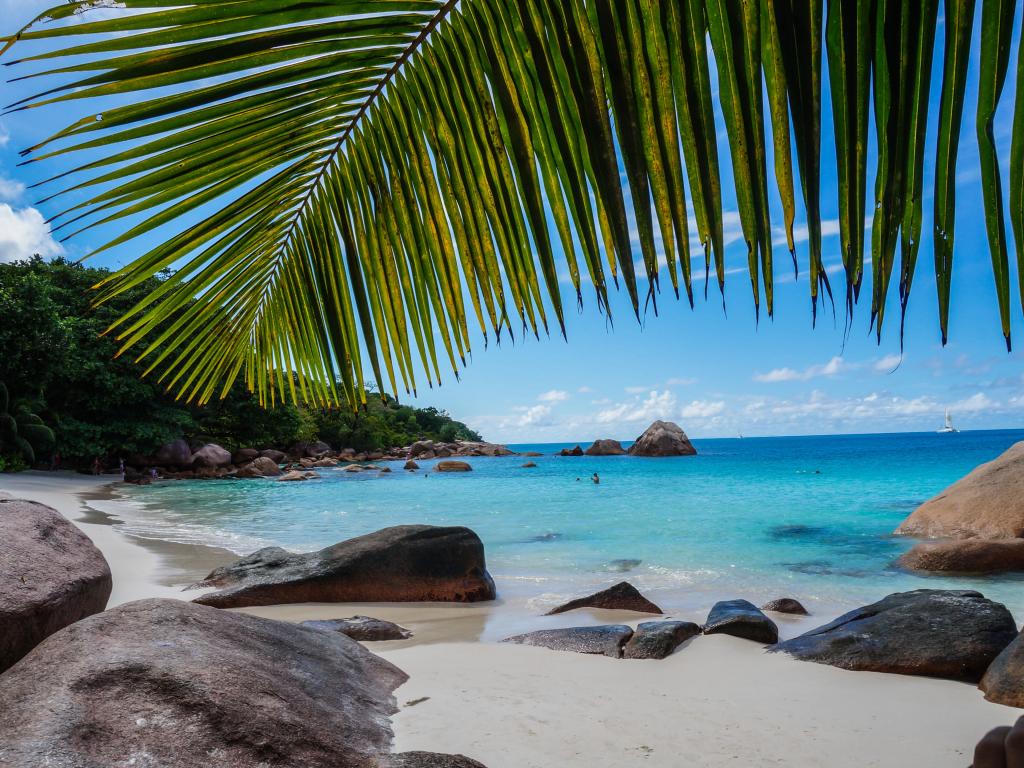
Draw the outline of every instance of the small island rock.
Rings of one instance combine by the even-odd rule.
[[[1017,636],[1017,626],[1011,614],[1003,605],[986,599],[976,591],[917,590],[892,594],[877,603],[854,610],[821,627],[775,646],[770,650],[788,653],[798,659],[832,665],[843,669],[927,676],[978,682],[991,663]]]
[[[520,467],[522,468],[536,468],[538,465],[534,462],[530,461],[525,463]]]
[[[392,527],[336,544],[317,552],[293,554],[276,547],[262,549],[229,565],[217,569],[193,588],[216,587],[220,590],[196,598],[195,602],[222,608],[314,602],[475,602],[495,599],[494,582],[486,569],[483,545],[478,536],[468,528],[411,525]]]
[[[663,612],[659,607],[647,599],[632,585],[628,582],[622,581],[606,589],[585,597],[575,599],[549,611],[546,615],[554,615],[581,608],[594,608],[606,610],[626,610],[645,613],[662,614]]]
[[[619,441],[611,439],[598,439],[586,449],[585,454],[589,456],[606,456],[623,455],[627,452],[622,447]]]
[[[1024,441],[1017,443],[993,461],[983,464],[942,492],[916,509],[896,530],[896,534],[928,538],[952,538],[1015,539],[1024,538]]]
[[[623,650],[623,659],[663,659],[670,655],[684,642],[701,634],[702,630],[700,626],[692,622],[680,621],[656,621],[640,623]]]
[[[277,478],[277,482],[301,482],[317,478],[316,473],[307,471],[305,472],[298,470],[294,470],[287,472]]]
[[[408,460],[404,465],[404,469],[408,471],[416,471],[420,469],[419,464],[412,460]]]
[[[111,571],[103,555],[83,532],[52,508],[30,501],[0,499],[0,672],[12,666],[43,640],[64,627],[105,609],[112,589]]]
[[[472,466],[465,462],[448,460],[450,461],[440,461],[435,467],[435,472],[467,472],[472,471]]]
[[[692,445],[682,428],[675,423],[658,420],[653,423],[634,443],[628,450],[629,455],[647,457],[660,457],[696,455],[697,451]]]
[[[740,600],[721,601],[715,604],[710,612],[703,630],[705,634],[726,634],[769,645],[778,642],[778,629],[774,622],[748,600]]]
[[[621,658],[623,646],[633,634],[633,630],[627,625],[604,625],[600,626],[578,627],[536,631],[508,638],[503,642],[547,648],[552,650],[601,655],[617,658]]]

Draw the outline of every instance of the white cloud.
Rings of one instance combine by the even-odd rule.
[[[7,177],[0,175],[0,201],[10,202],[14,202],[20,198],[25,190],[25,186],[21,183]]]
[[[542,402],[562,402],[569,399],[569,395],[567,392],[559,390],[550,390],[539,395],[537,399]]]
[[[694,377],[676,377],[667,379],[666,386],[689,386],[697,383],[698,379]]]
[[[637,386],[628,386],[624,388],[624,391],[629,394],[640,394],[648,391],[651,388],[647,385],[639,385]]]
[[[775,383],[789,381],[804,381],[820,377],[829,377],[837,375],[845,366],[842,356],[836,356],[824,364],[811,366],[802,370],[797,370],[790,368],[781,368],[772,370],[767,373],[754,375],[754,381],[765,383]]]
[[[585,385],[578,388],[577,392],[581,394],[585,394],[593,392],[593,389],[590,387]]]
[[[723,401],[704,401],[694,400],[681,410],[680,415],[685,419],[705,419],[713,417],[723,413],[726,409],[726,403]]]
[[[545,426],[550,424],[551,407],[546,405],[536,405],[529,407],[524,407],[516,408],[516,415],[504,423],[502,427],[528,427]]]
[[[49,227],[40,213],[35,208],[14,209],[8,204],[0,203],[0,264],[27,258],[37,254],[45,258],[51,258],[62,254],[64,249],[51,235]]]
[[[998,404],[983,393],[979,392],[967,398],[953,404],[949,407],[956,412],[977,412],[988,411],[998,407]]]
[[[889,373],[899,366],[902,361],[902,356],[895,354],[889,354],[877,361],[873,366],[876,371],[885,373]]]
[[[678,403],[674,394],[669,389],[662,392],[651,391],[645,399],[635,398],[631,401],[619,404],[601,411],[597,414],[596,419],[597,423],[605,424],[617,422],[638,422],[672,418],[677,410]]]
[[[0,149],[6,147],[9,143],[10,139],[10,135],[2,121],[0,121]]]

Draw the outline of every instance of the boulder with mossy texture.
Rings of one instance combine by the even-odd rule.
[[[696,455],[697,452],[682,429],[676,423],[657,420],[641,434],[627,452],[632,456],[649,457],[663,457]]]
[[[47,637],[66,626],[105,609],[112,589],[111,571],[103,555],[84,533],[52,508],[31,501],[0,499],[0,671],[9,668]]]
[[[1024,441],[1017,443],[995,459],[982,465],[916,509],[896,530],[896,534],[926,538],[981,539],[1024,539]]]
[[[1018,635],[1016,622],[1004,605],[986,599],[976,591],[917,590],[892,594],[878,602],[852,611],[823,626],[790,640],[777,644],[771,650],[790,654],[797,659],[836,666],[844,669],[927,676],[978,682],[993,661]]]
[[[408,679],[403,672],[342,634],[321,632],[287,623],[170,600],[146,600],[123,605],[80,621],[51,636],[4,676],[0,696],[4,725],[0,732],[0,764],[25,768],[93,768],[135,765],[165,768],[291,766],[310,768],[372,768],[388,761],[392,736],[388,720],[396,710],[393,691]]]
[[[317,552],[294,554],[277,547],[266,548],[214,571],[194,588],[215,588],[219,590],[197,598],[196,602],[223,608],[313,602],[475,602],[495,599],[494,583],[486,568],[483,545],[478,536],[468,528],[410,525],[392,527],[336,544]]]

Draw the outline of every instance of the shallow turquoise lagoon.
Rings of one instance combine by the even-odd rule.
[[[922,501],[1024,437],[1024,431],[984,432],[695,440],[700,456],[663,459],[552,456],[562,445],[519,445],[512,448],[545,452],[534,469],[524,469],[522,457],[470,459],[475,471],[465,474],[405,473],[397,462],[389,475],[321,470],[322,479],[305,483],[258,481],[172,482],[137,489],[115,506],[127,532],[141,537],[218,545],[242,554],[270,544],[306,551],[397,523],[464,524],[478,532],[486,545],[488,564],[504,598],[548,602],[627,578],[666,607],[697,609],[720,597],[746,597],[756,602],[791,595],[824,612],[872,601],[894,591],[926,587],[974,588],[1002,601],[1024,618],[1024,580],[1017,578],[946,578],[914,576],[897,568],[894,562],[914,541],[891,537],[892,530]],[[600,486],[588,481],[594,471],[601,475]]]

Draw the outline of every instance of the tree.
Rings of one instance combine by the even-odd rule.
[[[441,381],[440,357],[456,373],[470,347],[468,316],[474,315],[486,335],[564,327],[555,243],[560,244],[578,301],[586,273],[600,311],[608,311],[608,283],[621,281],[637,314],[660,294],[659,238],[673,291],[692,300],[690,206],[707,268],[724,287],[723,200],[709,67],[715,64],[755,304],[772,314],[774,265],[766,160],[770,141],[789,249],[797,262],[792,231],[798,195],[806,211],[812,308],[830,287],[821,259],[820,156],[823,56],[827,57],[836,138],[841,240],[847,312],[852,313],[864,276],[868,134],[873,124],[879,146],[871,238],[871,320],[881,337],[890,283],[895,280],[906,313],[923,230],[925,145],[939,0],[231,0],[123,0],[124,14],[89,21],[90,0],[59,5],[5,42],[4,51],[21,40],[52,41],[43,70],[66,81],[15,109],[122,94],[126,102],[74,123],[33,147],[36,158],[103,148],[107,154],[82,166],[63,189],[98,190],[59,219],[64,233],[144,213],[119,242],[176,221],[178,233],[103,282],[98,298],[108,302],[170,264],[182,268],[159,287],[160,302],[134,305],[117,324],[123,346],[146,360],[165,359],[162,380],[198,403],[222,395],[240,376],[261,401],[360,402],[365,356],[380,390],[417,389],[416,356],[429,384]],[[1009,70],[1016,0],[982,0],[980,44],[972,40],[975,0],[945,0],[942,93],[939,109],[933,220],[941,334],[946,335],[954,235],[954,192],[969,54],[976,49],[982,62],[976,116],[987,228],[1004,335],[1010,344],[1010,267],[993,119]],[[1010,216],[1019,266],[1024,258],[1024,53],[1017,60],[1016,113],[1010,157]],[[634,269],[630,206],[639,235],[646,294]],[[795,190],[794,149],[802,183]],[[765,93],[772,131],[764,128]]]

